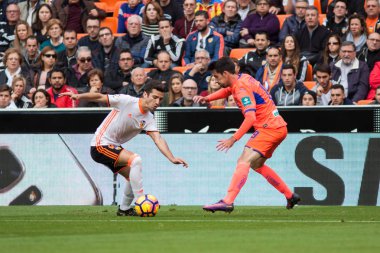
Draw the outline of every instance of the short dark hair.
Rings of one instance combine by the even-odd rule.
[[[87,21],[90,20],[97,20],[99,23],[100,25],[101,22],[99,18],[98,17],[90,16],[86,19],[86,24],[87,26]]]
[[[171,27],[172,25],[172,20],[169,19],[165,17],[161,18],[158,22],[158,26],[160,22],[163,22],[168,21]]]
[[[344,89],[343,85],[339,84],[335,84],[331,86],[331,89],[338,89],[342,90],[343,94],[345,90]]]
[[[254,37],[255,39],[256,37],[256,35],[265,35],[267,40],[269,40],[269,34],[267,32],[263,31],[260,31],[256,33]]]
[[[56,67],[54,68],[48,73],[48,76],[50,79],[52,74],[57,72],[62,73],[63,77],[66,79],[65,71],[61,68]]]
[[[327,64],[317,64],[314,68],[314,74],[316,74],[318,72],[329,73],[327,74],[331,75],[331,69],[329,65]]]
[[[77,32],[75,30],[71,29],[66,29],[68,30],[64,30],[63,34],[63,38],[65,34],[68,33],[73,33],[74,31],[75,35],[76,36],[77,36]]]
[[[4,92],[5,91],[9,92],[9,95],[11,95],[12,91],[11,87],[10,87],[6,84],[2,84],[4,85],[0,85],[0,92]]]
[[[285,64],[282,66],[282,70],[281,73],[283,70],[290,69],[293,71],[293,74],[296,74],[296,67],[294,65],[290,64]]]
[[[34,35],[29,35],[26,40],[26,41],[31,40],[36,40],[38,45],[39,43],[37,37]]]
[[[307,95],[311,95],[313,98],[315,106],[317,103],[317,96],[316,92],[315,92],[311,90],[308,90],[306,91],[301,95],[300,100],[300,105],[302,105],[302,101],[304,96]]]
[[[209,15],[207,11],[201,10],[200,10],[195,13],[195,17],[199,16],[203,16],[205,19],[209,19]]]
[[[216,61],[213,62],[209,65],[208,70],[211,71],[216,71],[216,72],[221,74],[225,71],[226,71],[232,74],[235,74],[235,65],[232,59],[228,57],[223,57]]]
[[[152,80],[148,80],[144,87],[144,92],[147,92],[145,93],[150,94],[154,89],[159,91],[161,92],[165,92],[166,89],[165,88],[164,83],[163,85],[160,81],[151,79]]]
[[[113,33],[111,29],[112,28],[106,27],[102,27],[99,29],[99,33],[104,30],[108,30],[111,34],[112,36],[113,34]]]

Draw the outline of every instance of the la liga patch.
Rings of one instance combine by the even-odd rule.
[[[244,97],[241,99],[243,106],[251,105],[252,103],[250,98],[248,97]]]

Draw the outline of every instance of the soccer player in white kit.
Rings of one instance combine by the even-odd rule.
[[[139,155],[125,149],[120,145],[127,142],[142,131],[145,131],[152,139],[158,148],[165,157],[174,164],[182,164],[185,168],[189,165],[181,158],[174,157],[163,137],[160,134],[157,128],[153,113],[163,100],[164,94],[164,86],[159,82],[154,80],[147,83],[144,88],[143,98],[132,97],[128,95],[106,95],[98,93],[92,93],[74,94],[69,92],[60,94],[63,96],[69,96],[74,100],[87,100],[97,102],[105,103],[114,108],[108,115],[97,129],[94,137],[91,142],[91,155],[94,161],[105,165],[115,173],[121,174],[126,180],[126,184],[121,203],[117,212],[117,216],[136,216],[135,212],[132,206],[133,199],[138,197],[144,194],[142,180],[142,163]]]

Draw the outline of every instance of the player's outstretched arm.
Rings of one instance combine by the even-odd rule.
[[[60,97],[65,96],[69,96],[74,100],[87,100],[95,102],[107,103],[108,101],[108,96],[100,93],[89,93],[75,94],[71,92],[66,92],[59,94]]]
[[[153,131],[155,132],[148,132],[147,134],[151,137],[158,148],[163,155],[168,158],[168,160],[175,164],[182,164],[183,166],[187,168],[188,166],[187,162],[180,158],[176,157],[174,157],[167,144],[165,140],[158,131]]]
[[[194,96],[193,99],[194,103],[204,104],[208,102],[206,98],[202,96]]]

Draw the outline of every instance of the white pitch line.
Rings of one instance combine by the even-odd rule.
[[[158,222],[171,223],[178,222],[189,223],[212,222],[240,223],[380,223],[380,221],[364,221],[342,220],[230,220],[232,219],[226,220],[169,220],[165,220],[153,218],[142,218],[138,220],[122,220],[124,219],[116,220],[58,220],[27,220],[23,219],[23,220],[18,219],[12,220],[13,219],[1,220],[0,218],[0,223],[3,222],[63,222],[61,223],[68,222],[116,222],[116,223],[120,222],[124,223],[124,222],[128,223],[129,222],[133,223],[146,222],[153,222],[157,223]]]

